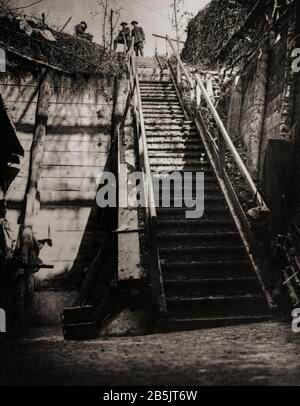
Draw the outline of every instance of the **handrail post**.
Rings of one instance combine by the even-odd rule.
[[[177,82],[178,86],[180,86],[181,80],[181,72],[179,60],[177,60]]]
[[[225,146],[225,142],[222,135],[220,130],[218,128],[218,139],[219,157],[219,167],[220,175],[224,180],[224,176],[226,168],[226,163],[225,154],[226,150]]]

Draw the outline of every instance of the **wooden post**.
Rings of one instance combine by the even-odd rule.
[[[252,117],[250,124],[249,151],[250,160],[249,161],[251,171],[254,176],[258,176],[259,164],[260,150],[263,133],[265,117],[267,90],[268,79],[269,61],[269,41],[268,37],[262,45],[259,58],[257,62],[256,75],[254,102]]]
[[[39,92],[36,114],[35,128],[30,157],[30,164],[27,189],[27,193],[25,199],[25,209],[23,225],[20,229],[20,252],[21,260],[23,265],[31,265],[36,262],[38,267],[38,254],[35,252],[33,226],[36,213],[35,211],[37,195],[44,150],[44,142],[49,111],[49,104],[51,91],[50,88],[49,72],[47,69],[42,71]],[[19,272],[20,276],[19,280],[17,296],[18,315],[17,316],[19,322],[23,321],[26,306],[28,299],[33,293],[33,276],[20,268]]]
[[[227,130],[233,139],[238,139],[240,136],[240,132],[241,114],[243,97],[242,86],[242,80],[240,76],[235,78],[233,83],[229,109],[227,123]]]
[[[35,214],[35,207],[39,181],[44,151],[44,144],[48,119],[50,95],[51,91],[50,86],[49,74],[44,70],[42,73],[39,92],[36,114],[35,129],[31,150],[30,159],[30,167],[28,181],[26,200],[26,206],[24,218],[24,225],[32,228]]]
[[[224,139],[219,129],[218,131],[218,138],[219,156],[219,169],[221,178],[224,179],[224,174],[226,171],[226,162],[225,158],[226,148]]]

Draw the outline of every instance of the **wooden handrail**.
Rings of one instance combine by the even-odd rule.
[[[152,34],[153,37],[162,39],[167,40],[168,38],[168,36],[164,36],[155,34]],[[186,44],[185,43],[184,41],[180,41],[179,39],[179,41],[175,39],[170,39],[170,41],[174,42],[178,42],[182,44]]]
[[[136,91],[137,101],[138,120],[140,127],[142,144],[143,148],[144,162],[144,170],[146,179],[147,199],[147,206],[149,210],[151,218],[157,218],[155,198],[153,187],[151,167],[150,162],[145,128],[145,124],[142,105],[142,101],[139,80],[138,75],[136,71],[135,60],[134,54],[132,52],[129,56],[129,67],[130,81],[133,85],[132,91]]]
[[[262,197],[259,193],[257,188],[249,172],[241,158],[232,141],[213,103],[209,96],[203,83],[198,74],[195,75],[197,85],[198,85],[203,95],[214,118],[222,135],[226,145],[230,151],[240,171],[244,178],[247,182],[253,194],[256,198],[259,205],[266,206],[266,205]]]
[[[149,246],[151,254],[151,272],[153,288],[154,300],[155,306],[158,312],[162,313],[166,313],[167,309],[167,305],[165,295],[161,268],[157,240],[157,215],[151,168],[144,119],[140,86],[138,75],[135,65],[135,57],[134,53],[131,53],[128,58],[128,62],[130,78],[130,83],[132,95],[134,113],[137,126],[140,154],[143,158],[144,183],[147,217],[147,226],[149,241]]]
[[[154,192],[153,188],[152,175],[149,156],[148,147],[146,135],[144,118],[143,114],[141,94],[139,81],[137,72],[135,75],[135,82],[137,93],[138,102],[138,106],[141,130],[141,134],[143,146],[144,160],[144,168],[145,172],[148,191],[148,203],[151,217],[157,217],[155,199]]]

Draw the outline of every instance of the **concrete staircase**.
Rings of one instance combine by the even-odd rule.
[[[173,171],[205,172],[205,213],[201,219],[190,220],[185,217],[185,207],[176,209],[172,198],[172,208],[163,208],[160,204],[157,210],[158,218],[158,236],[159,252],[167,301],[168,317],[159,321],[159,328],[165,330],[171,329],[184,330],[202,327],[210,327],[260,321],[270,318],[266,297],[254,271],[226,201],[195,125],[191,121],[186,121],[173,84],[168,81],[140,81],[145,126],[152,172],[155,177],[163,178]],[[194,181],[191,187],[195,197],[196,185]]]

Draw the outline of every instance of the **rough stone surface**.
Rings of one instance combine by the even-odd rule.
[[[0,348],[0,384],[43,385],[146,385],[164,384],[213,385],[300,385],[300,335],[294,334],[288,324],[279,322],[258,324],[171,334],[120,338],[103,338],[88,342],[64,342],[59,329],[51,329],[32,332],[24,338],[3,343]]]

